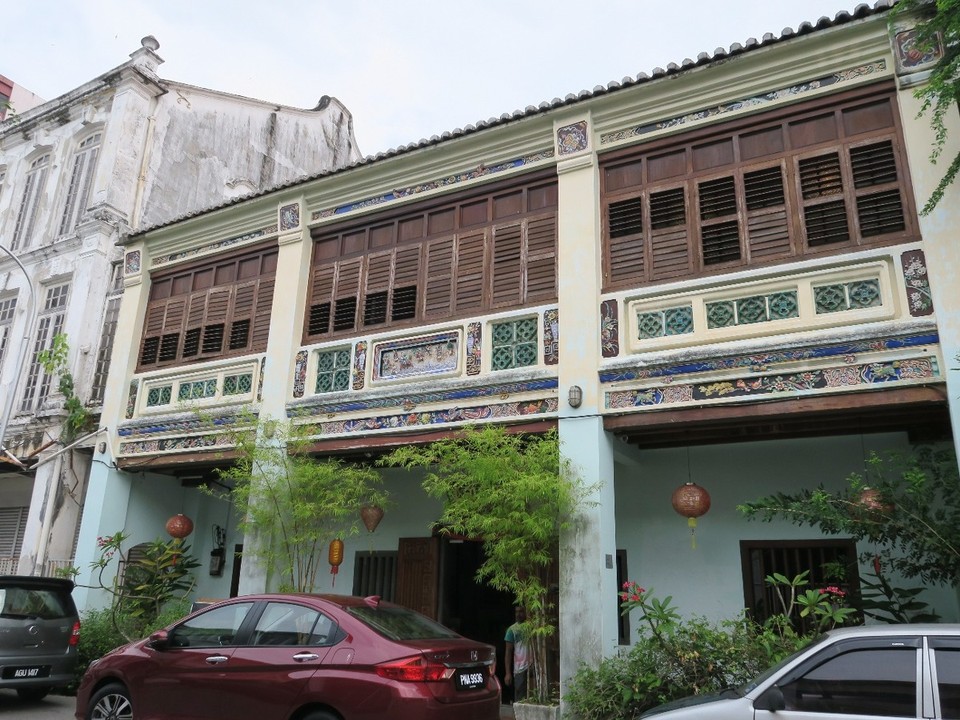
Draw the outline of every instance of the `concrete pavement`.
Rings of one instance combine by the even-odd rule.
[[[29,703],[21,701],[14,691],[6,690],[0,690],[0,720],[74,720],[75,697],[56,695],[50,695],[40,702]]]

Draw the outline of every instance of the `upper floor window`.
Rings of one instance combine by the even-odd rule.
[[[38,320],[31,363],[28,370],[20,407],[21,412],[29,412],[37,410],[49,394],[53,377],[45,371],[39,359],[40,353],[52,348],[55,336],[62,333],[64,324],[69,293],[69,282],[46,288],[44,307]]]
[[[96,361],[90,399],[94,403],[99,403],[103,401],[108,373],[119,315],[119,311],[123,290],[123,267],[121,262],[112,263],[111,284],[107,292],[105,311]]]
[[[7,297],[0,300],[0,369],[2,367],[9,341],[16,309],[17,301],[17,297]]]
[[[193,267],[154,277],[152,281],[139,360],[139,369],[208,360],[220,357],[262,352],[266,349],[277,263],[278,250],[274,247],[260,247]]]
[[[308,311],[305,321],[304,343],[332,334],[348,334],[360,329],[460,317],[494,309],[516,307],[555,300],[557,292],[556,247],[557,181],[540,179],[521,186],[504,186],[486,193],[407,210],[402,216],[384,217],[364,225],[330,231],[316,239]]]
[[[81,216],[87,207],[101,141],[101,133],[96,133],[83,141],[79,146],[73,157],[70,179],[63,214],[61,218],[58,234],[62,235],[68,233],[74,229],[78,223]]]
[[[905,242],[915,238],[917,231],[893,93],[868,88],[841,98],[821,99],[798,109],[781,110],[727,125],[727,131],[690,133],[685,141],[660,142],[641,153],[619,153],[603,162],[604,289],[667,281],[877,243]]]
[[[39,157],[32,162],[27,174],[22,198],[17,214],[12,240],[12,249],[16,249],[28,242],[34,230],[40,202],[46,183],[49,170],[51,155],[47,153]]]

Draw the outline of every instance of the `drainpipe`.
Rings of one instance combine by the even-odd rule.
[[[12,411],[15,393],[23,371],[36,320],[34,309],[36,298],[36,294],[32,280],[26,269],[18,257],[9,249],[0,244],[0,250],[12,258],[24,275],[27,282],[28,293],[26,311],[26,320],[24,324],[24,334],[21,341],[19,354],[13,373],[9,375],[8,386],[4,396],[4,405],[2,415],[0,419],[0,448],[6,453],[6,447],[4,443],[6,430]]]

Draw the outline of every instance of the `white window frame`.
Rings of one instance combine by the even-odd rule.
[[[24,386],[20,407],[20,412],[28,413],[38,410],[49,394],[52,381],[52,376],[45,372],[39,360],[39,355],[42,351],[51,349],[54,337],[62,332],[65,319],[69,295],[70,283],[66,282],[47,287],[44,307],[38,321],[32,358]]]
[[[17,216],[12,239],[11,249],[18,249],[29,241],[35,227],[41,196],[44,190],[51,162],[51,152],[46,152],[31,162],[30,168],[26,175],[24,190]]]
[[[99,151],[102,139],[102,133],[98,132],[91,135],[81,142],[74,154],[64,208],[59,227],[58,235],[62,236],[74,230],[87,207],[98,158]]]
[[[9,344],[9,338],[11,334],[16,313],[17,301],[17,296],[0,297],[0,369],[2,369],[3,362],[6,354],[6,350]]]

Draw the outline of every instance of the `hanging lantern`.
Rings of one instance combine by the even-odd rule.
[[[376,506],[362,506],[360,510],[360,516],[368,532],[373,533],[384,516],[384,511],[382,507]]]
[[[343,560],[344,544],[342,540],[338,538],[331,541],[329,546],[328,555],[328,561],[331,566],[332,586],[335,586],[335,581],[341,564]]]
[[[711,502],[709,493],[703,488],[692,482],[688,482],[675,490],[671,499],[672,506],[677,513],[687,518],[691,534],[691,548],[696,549],[695,531],[698,518],[705,514],[710,508]]]
[[[172,538],[178,539],[182,539],[186,537],[193,531],[194,525],[193,521],[188,517],[182,514],[178,514],[168,519],[165,525],[165,529]]]

